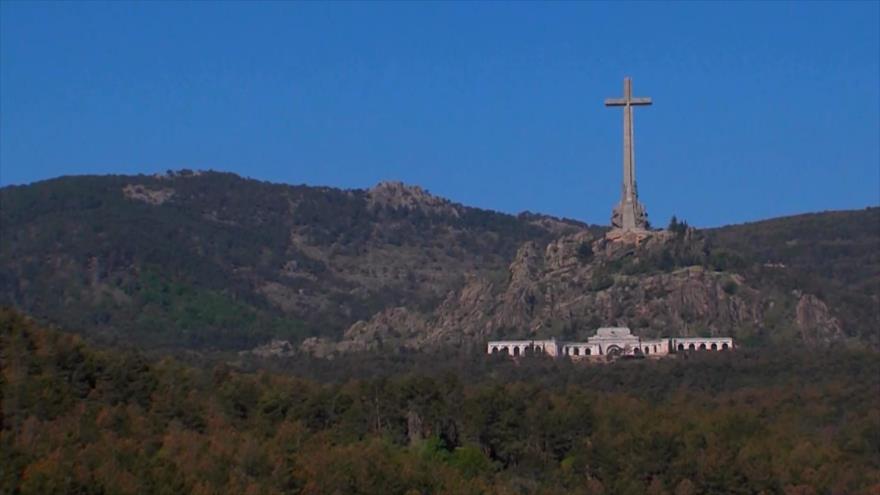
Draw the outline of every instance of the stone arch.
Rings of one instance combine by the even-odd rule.
[[[615,356],[621,355],[624,351],[619,347],[615,345],[609,345],[605,350],[605,354],[612,357]]]
[[[573,350],[573,355],[578,356],[580,355],[580,349],[576,347]]]
[[[633,352],[634,355],[641,355],[642,353],[642,351],[640,347],[634,347]]]
[[[718,350],[718,347],[716,343],[712,343],[710,347],[711,350],[714,351]]]
[[[504,355],[509,355],[509,350],[507,346],[502,346],[501,349],[501,353],[506,354]]]
[[[724,350],[728,350],[728,348],[729,348],[727,343],[723,343],[721,349]]]
[[[541,354],[545,351],[544,350],[541,346],[535,346],[534,349],[534,353],[537,354]]]
[[[692,351],[696,350],[696,348],[694,343],[692,343],[688,346],[688,350]]]
[[[650,354],[650,347],[645,345],[644,352],[646,355]]]
[[[590,348],[586,348],[585,351],[585,355],[591,355],[592,353],[592,349]]]
[[[657,350],[657,345],[655,345],[657,344],[653,345],[653,350],[656,354]]]
[[[705,351],[707,348],[705,343],[701,343],[698,350]]]
[[[520,356],[521,352],[520,347],[518,346],[514,346],[513,355],[514,356]]]
[[[492,354],[496,354],[500,351],[499,350],[497,346],[492,346],[491,348],[491,352]]]
[[[684,344],[680,343],[679,343],[677,347],[677,350],[682,351],[685,349]]]

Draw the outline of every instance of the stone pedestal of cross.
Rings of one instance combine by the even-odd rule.
[[[612,227],[616,234],[645,231],[647,227],[647,214],[643,206],[638,200],[638,195],[635,177],[635,171],[632,106],[645,106],[653,104],[651,99],[646,97],[632,97],[632,80],[627,76],[624,80],[624,98],[611,98],[605,100],[605,106],[622,106],[624,111],[623,124],[623,179],[621,200],[614,208],[612,216]]]

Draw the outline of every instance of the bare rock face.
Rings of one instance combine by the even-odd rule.
[[[612,293],[618,295],[614,299],[628,303],[632,306],[632,314],[622,318],[626,324],[642,329],[652,336],[672,335],[691,336],[701,334],[716,336],[727,336],[733,328],[742,326],[755,327],[760,325],[763,313],[761,300],[757,291],[745,284],[743,280],[696,266],[677,270],[673,272],[654,275],[638,280],[631,278],[623,280],[632,287],[623,294],[611,288]]]
[[[545,265],[549,271],[558,271],[578,266],[580,261],[589,248],[590,255],[593,255],[594,237],[588,232],[581,232],[574,234],[561,237],[547,245],[544,255]]]
[[[838,339],[843,336],[843,333],[840,321],[831,315],[826,304],[813,295],[807,294],[800,295],[796,309],[796,315],[795,322],[801,333],[803,339],[808,342],[826,342]]]
[[[483,278],[476,277],[469,280],[461,290],[450,292],[444,301],[434,312],[429,331],[423,339],[427,344],[444,344],[463,345],[470,341],[487,338],[492,327],[490,321],[497,305],[495,287],[491,282]]]
[[[500,297],[500,307],[506,309],[496,314],[492,326],[496,328],[530,328],[532,320],[538,307],[542,302],[543,295],[537,288],[537,283],[540,278],[544,263],[544,259],[534,242],[528,242],[521,247],[509,268],[510,278],[507,288]]]
[[[151,189],[139,184],[128,184],[123,189],[123,194],[127,197],[134,200],[144,202],[155,205],[160,205],[171,199],[175,193],[174,189],[169,188]]]
[[[458,208],[446,199],[435,196],[418,186],[411,186],[395,181],[388,181],[379,183],[368,191],[368,203],[371,209],[382,207],[398,209],[420,210],[427,213],[432,212],[447,214],[457,217],[461,215]]]
[[[530,241],[522,245],[519,249],[514,260],[509,267],[511,285],[523,285],[535,280],[539,274],[544,262],[543,256],[541,255],[535,242]]]

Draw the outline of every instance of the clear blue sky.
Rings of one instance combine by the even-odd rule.
[[[620,193],[621,111],[603,107],[603,98],[620,96],[624,75],[633,76],[635,96],[652,96],[655,106],[635,110],[636,153],[640,193],[654,224],[664,225],[673,213],[699,226],[712,226],[809,211],[857,208],[880,204],[880,3],[630,3],[246,3],[175,2],[47,3],[2,1],[0,9],[0,184],[19,184],[69,174],[146,173],[182,168],[223,170],[274,182],[366,188],[383,179],[403,180],[465,204],[514,213],[529,210],[605,224]]]

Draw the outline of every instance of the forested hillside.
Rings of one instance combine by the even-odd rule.
[[[512,216],[451,204],[419,189],[389,182],[368,191],[271,184],[222,173],[184,172],[157,176],[88,176],[63,178],[0,190],[0,301],[51,321],[111,341],[131,342],[150,347],[191,347],[246,348],[273,336],[297,340],[309,335],[337,336],[351,324],[390,306],[430,307],[469,275],[491,274],[504,269],[521,242],[531,239],[548,240],[558,234],[586,228],[581,224],[535,215]]]
[[[601,325],[628,325],[639,335],[731,335],[748,345],[775,342],[822,344],[851,340],[880,346],[880,209],[812,214],[699,232],[678,223],[637,249],[622,249],[603,240],[604,228],[528,213],[513,216],[463,206],[398,183],[383,183],[365,191],[264,183],[224,173],[186,171],[156,176],[95,176],[67,177],[0,190],[0,302],[103,343],[166,349],[247,350],[275,338],[287,340],[295,351],[325,356],[356,351],[477,347],[491,337],[541,337],[584,338]]]
[[[172,359],[150,360],[135,352],[90,348],[78,337],[41,328],[11,310],[0,310],[0,394],[2,401],[0,444],[0,493],[48,494],[178,494],[182,493],[347,494],[677,494],[873,494],[880,490],[880,382],[880,359],[875,351],[793,351],[782,348],[697,355],[689,359],[584,367],[537,357],[518,362],[462,358],[456,363],[423,361],[400,374],[394,368],[360,379],[357,370],[336,365],[336,378],[328,381],[266,372],[248,373],[221,363],[193,369]]]
[[[707,234],[718,247],[753,261],[748,271],[748,276],[763,285],[773,285],[791,291],[800,291],[817,295],[827,302],[848,329],[860,328],[864,340],[880,346],[880,208],[874,207],[859,211],[813,213],[715,229]]]

